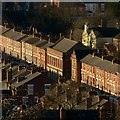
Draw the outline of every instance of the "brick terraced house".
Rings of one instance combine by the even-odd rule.
[[[115,61],[110,62],[112,61],[105,60],[102,56],[102,58],[98,57],[93,54],[93,55],[90,54],[88,55],[79,61],[81,61],[82,68],[81,71],[82,78],[81,81],[83,83],[89,84],[87,85],[93,86],[97,88],[99,88],[99,89],[112,94],[116,96],[119,96],[120,86],[120,65],[115,63],[113,62]]]
[[[15,29],[8,30],[8,29],[9,28],[4,28],[4,31],[2,28],[2,30],[4,33],[2,35],[2,40],[1,38],[2,46],[1,44],[2,48],[2,51],[5,51],[5,53],[9,54],[15,57],[21,58],[21,53],[22,55],[21,48],[21,39],[25,38],[26,36],[27,38],[26,34],[23,34],[19,32],[16,32]],[[6,29],[8,31],[4,32],[5,30]]]
[[[0,26],[0,31],[1,29],[0,34],[1,32],[0,37],[0,49],[1,51],[5,51],[6,40],[4,39],[6,39],[3,35],[2,37],[3,33],[4,33],[10,30],[10,28],[5,28],[7,27]]]
[[[72,54],[71,55],[71,79],[72,81],[81,82],[80,79],[81,81],[81,64],[80,60],[86,56],[87,55],[94,52],[92,51],[94,50],[89,49],[91,48],[86,47],[84,48],[82,47],[78,50],[74,50]]]
[[[28,38],[22,39],[22,48],[23,50],[22,55],[22,59],[23,59],[30,63],[34,63],[35,65],[39,65],[39,61],[38,63],[39,59],[39,47],[38,50],[36,46],[38,45],[41,46],[47,43],[47,41],[45,40],[40,40],[39,38],[31,36],[26,37]]]
[[[74,49],[85,48],[85,47],[82,43],[71,40],[66,38],[63,38],[61,39],[54,45],[50,48],[47,48],[47,69],[49,72],[49,76],[54,79],[57,80],[59,76],[60,78],[61,76],[66,79],[70,79],[71,77],[71,59],[70,61],[71,54]]]

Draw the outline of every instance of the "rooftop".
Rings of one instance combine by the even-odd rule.
[[[0,28],[1,32],[0,30],[1,34],[2,34],[10,30],[10,28],[5,28],[4,26],[0,25]]]
[[[67,52],[74,46],[75,46],[78,42],[65,38],[63,38],[63,39],[57,42],[52,48],[61,52]]]
[[[14,30],[10,30],[8,31],[4,33],[3,32],[3,36],[7,37],[11,39],[16,40],[16,41],[21,39],[27,37],[26,34],[21,34],[20,32],[12,31]]]
[[[119,34],[115,36],[115,39],[120,39],[120,32]]]
[[[55,44],[51,42],[49,43],[47,43],[42,46],[40,47],[44,49],[45,49]]]
[[[79,95],[80,95],[81,92],[81,103],[80,101],[77,105],[78,96],[77,98],[77,89],[80,88],[78,83],[72,82],[66,83],[68,82],[60,84],[60,86],[57,84],[55,87],[51,88],[49,95],[45,96],[45,109],[48,110],[57,110],[60,104],[65,110],[96,110],[98,109],[98,105],[102,106],[108,101],[102,98],[101,100],[100,100],[98,95],[91,95],[90,97],[90,93],[86,90],[88,89],[84,88],[81,87]],[[92,100],[91,106],[87,107],[87,98],[91,98]],[[60,88],[57,90],[57,86],[61,87],[61,91]],[[68,99],[66,102],[66,95],[68,96],[67,99]],[[57,92],[59,93],[57,96]],[[70,93],[72,92],[73,94]]]
[[[88,55],[82,59],[80,61],[84,63],[86,63],[93,66],[96,66],[103,70],[107,71],[111,73],[116,74],[116,72],[120,73],[120,65],[115,63],[114,64],[110,61],[104,59],[103,61],[102,58],[95,56],[94,57],[90,54]]]
[[[14,83],[10,86],[15,87],[16,87],[16,88],[30,81],[40,75],[42,73],[36,72],[32,74],[30,76],[24,80],[17,83]]]

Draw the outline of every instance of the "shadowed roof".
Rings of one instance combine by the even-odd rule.
[[[29,76],[28,78],[17,83],[14,83],[10,86],[15,87],[16,87],[16,88],[32,80],[41,74],[42,73],[37,72],[35,73],[34,73],[30,75]]]
[[[120,32],[119,34],[115,36],[116,39],[120,39]]]

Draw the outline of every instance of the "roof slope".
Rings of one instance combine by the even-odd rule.
[[[0,33],[2,34],[10,30],[10,28],[5,28],[4,26],[0,25]]]
[[[114,74],[117,72],[120,73],[120,65],[115,63],[113,64],[111,64],[113,63],[107,60],[103,60],[99,57],[95,56],[94,57],[90,54],[88,55],[82,59],[80,61],[84,63],[86,63],[93,66],[96,66],[103,70],[107,71],[111,73],[115,73]]]
[[[13,33],[13,30],[10,30],[8,31],[4,33],[3,32],[3,36],[7,37],[14,40],[18,40],[25,37],[27,35],[23,34],[19,33],[21,32],[19,32],[14,31]]]
[[[120,32],[119,34],[115,36],[116,39],[120,39]]]
[[[17,83],[13,83],[12,86],[12,87],[16,87],[16,88],[32,80],[41,74],[42,73],[37,72],[33,74],[32,74],[26,79]]]
[[[64,38],[61,40],[56,44],[52,47],[52,48],[61,52],[65,52],[69,51],[72,47],[76,45],[78,42],[65,38]]]

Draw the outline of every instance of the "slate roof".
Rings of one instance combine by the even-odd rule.
[[[27,71],[24,69],[23,69],[21,70],[17,73],[14,75],[13,74],[13,78],[17,77],[23,73]]]
[[[120,39],[120,32],[119,34],[115,36],[116,39]]]
[[[40,47],[44,49],[45,49],[55,44],[51,42],[49,43],[47,43],[42,46]]]
[[[36,72],[32,74],[26,79],[17,83],[14,83],[10,86],[15,87],[16,87],[16,88],[32,80],[41,74],[42,73]]]
[[[30,36],[32,37],[29,37],[27,41],[24,41],[29,44],[34,44],[38,42],[39,41],[40,41],[38,38],[34,37]]]
[[[10,28],[5,28],[4,26],[0,25],[0,33],[2,34],[10,30]]]
[[[65,38],[64,38],[61,40],[52,47],[52,48],[61,52],[67,53],[65,52],[68,52],[72,47],[73,49],[73,45],[74,47],[78,42]]]
[[[114,74],[117,72],[120,73],[120,65],[115,63],[113,65],[111,61],[106,60],[102,60],[102,58],[95,56],[94,57],[90,54],[88,55],[82,59],[80,61],[87,64],[94,66],[96,66],[101,69]]]
[[[27,37],[26,34],[22,34],[19,32],[14,31],[13,33],[13,30],[10,30],[8,31],[4,33],[3,32],[3,36],[4,36],[17,41],[18,40],[23,39],[21,38]]]

